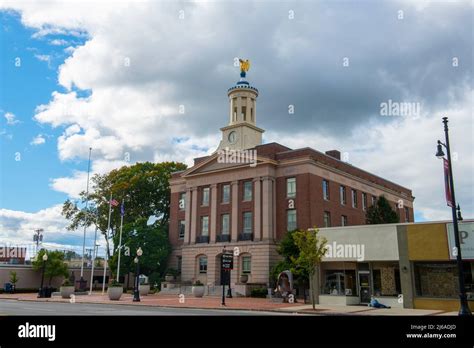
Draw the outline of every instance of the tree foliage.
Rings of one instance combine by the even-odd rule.
[[[313,229],[295,231],[293,236],[294,242],[300,252],[297,257],[291,256],[292,262],[306,271],[309,277],[311,298],[313,309],[315,309],[316,290],[315,287],[316,285],[314,279],[317,267],[319,267],[322,258],[326,252],[326,246],[327,240],[323,237],[318,237],[319,230],[315,228]]]
[[[154,224],[162,228],[167,228],[170,214],[170,194],[169,181],[172,172],[187,169],[185,164],[174,162],[155,163],[145,162],[123,167],[102,175],[95,174],[91,179],[91,187],[88,196],[85,191],[80,193],[80,202],[75,202],[68,200],[64,203],[62,213],[69,221],[68,230],[74,230],[86,226],[96,225],[106,240],[107,255],[110,260],[109,238],[115,238],[120,225],[120,206],[113,207],[111,217],[111,236],[107,235],[107,228],[109,212],[109,201],[111,196],[120,203],[123,201],[125,206],[124,225],[155,216],[157,220]],[[89,199],[89,204],[86,210],[85,203]]]
[[[397,212],[393,210],[388,200],[381,194],[376,200],[374,204],[367,209],[366,214],[366,224],[376,224],[397,223],[400,221]]]
[[[47,253],[48,258],[45,264],[45,272],[44,274],[47,279],[49,279],[49,286],[53,278],[58,276],[67,277],[68,275],[68,267],[64,260],[64,253],[61,251],[46,251],[46,249],[41,249],[34,260],[32,262],[33,269],[36,271],[43,271],[43,254]]]
[[[143,254],[139,259],[140,269],[140,274],[150,275],[156,272],[162,275],[166,269],[166,263],[171,250],[171,246],[169,242],[166,227],[162,226],[158,223],[151,225],[147,225],[147,219],[141,219],[136,222],[125,225],[122,232],[122,249],[120,267],[120,272],[122,275],[128,272],[135,272],[136,265],[134,262],[138,248],[142,248]],[[118,261],[118,253],[115,253],[110,260],[111,271],[116,272]],[[118,233],[114,238],[114,244],[118,246],[119,240]]]
[[[279,243],[277,247],[277,252],[284,258],[279,262],[272,268],[270,276],[272,281],[276,282],[278,276],[282,271],[289,270],[291,271],[294,277],[295,282],[300,283],[303,285],[308,282],[308,274],[305,269],[304,269],[292,261],[299,256],[299,250],[294,240],[294,236],[296,231],[288,231]]]

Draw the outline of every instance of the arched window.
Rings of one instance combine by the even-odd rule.
[[[207,269],[208,261],[207,256],[203,255],[202,255],[198,257],[198,266],[199,274],[207,274]]]

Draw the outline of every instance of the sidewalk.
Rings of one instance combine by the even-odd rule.
[[[272,311],[290,313],[328,315],[384,315],[407,315],[414,316],[437,315],[457,315],[457,312],[446,312],[439,310],[405,309],[401,308],[377,309],[365,306],[340,306],[316,305],[316,310],[313,310],[311,304],[294,303],[295,304],[273,302],[268,299],[260,298],[253,298],[237,297],[225,299],[226,306],[221,306],[221,297],[208,296],[201,298],[196,298],[191,296],[181,297],[174,295],[155,294],[146,296],[141,296],[141,302],[132,302],[133,296],[130,294],[124,294],[119,301],[113,301],[109,300],[107,294],[103,295],[99,292],[93,292],[93,295],[78,295],[73,298],[74,302],[79,303],[123,305],[152,306],[180,308],[211,309],[223,309],[265,311]],[[37,293],[30,293],[26,294],[1,294],[0,299],[6,299],[24,301],[53,302],[59,302],[68,303],[73,301],[69,299],[63,299],[59,296],[55,296],[51,298],[37,298]]]

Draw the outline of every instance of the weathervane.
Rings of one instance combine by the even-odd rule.
[[[245,60],[239,59],[241,72],[240,74],[241,78],[245,78],[246,76],[246,72],[249,70],[250,66],[250,61],[248,59],[244,61]]]

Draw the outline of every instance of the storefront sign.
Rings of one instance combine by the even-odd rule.
[[[474,222],[464,222],[458,224],[459,232],[459,238],[461,249],[461,255],[464,260],[474,260]],[[457,250],[456,248],[454,232],[454,228],[452,223],[447,223],[447,230],[449,250],[450,259],[456,259],[456,254]]]

